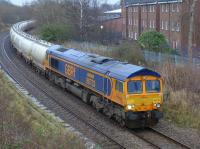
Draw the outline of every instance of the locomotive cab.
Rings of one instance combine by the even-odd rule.
[[[155,125],[157,123],[159,119],[163,117],[163,115],[161,111],[163,98],[163,82],[161,78],[155,76],[146,75],[142,76],[138,76],[127,79],[124,84],[125,88],[125,93],[126,97],[125,100],[126,104],[125,108],[126,114],[126,120],[131,126],[128,127],[137,127],[137,122],[140,128],[142,123],[145,126]]]

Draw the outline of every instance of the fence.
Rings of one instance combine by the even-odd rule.
[[[144,53],[145,60],[148,61],[159,63],[166,61],[169,61],[175,64],[180,65],[189,64],[190,62],[190,61],[188,57],[184,57],[177,55],[171,55],[167,54],[159,53],[154,52],[145,50]],[[197,58],[193,58],[193,65],[199,67],[200,67],[200,57],[199,59]]]

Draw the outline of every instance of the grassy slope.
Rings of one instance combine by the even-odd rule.
[[[16,88],[12,84],[7,81],[1,71],[0,74],[0,148],[46,148],[50,149],[61,148],[71,148],[69,149],[85,148],[83,143],[75,136],[69,132],[64,129],[63,125],[58,122],[53,118],[40,110],[36,107],[24,97],[16,91]]]

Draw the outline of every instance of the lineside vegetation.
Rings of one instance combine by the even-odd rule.
[[[44,25],[41,27],[39,32],[40,34],[40,38],[47,41],[52,42],[61,42],[66,41],[73,38],[74,30],[72,26],[68,24],[63,24],[53,23],[55,24]]]
[[[63,125],[56,121],[56,120],[39,109],[33,104],[23,96],[17,92],[15,87],[11,83],[7,81],[2,72],[0,72],[0,148],[31,148],[29,149],[36,148],[46,148],[50,149],[61,148],[79,149],[85,148],[83,142],[79,139],[72,133],[68,132],[64,129]]]
[[[166,101],[164,106],[165,118],[166,119],[170,121],[174,122],[180,126],[194,128],[200,130],[200,109],[199,111],[200,105],[200,70],[197,69],[190,65],[186,66],[174,66],[173,64],[169,63],[165,63],[158,68],[164,78],[166,89],[168,93],[169,91],[169,96]]]

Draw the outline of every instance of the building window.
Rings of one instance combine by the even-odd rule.
[[[176,43],[176,49],[178,49],[179,44],[177,40]]]
[[[168,30],[168,21],[166,21],[165,24],[165,30]]]
[[[162,12],[166,11],[165,10],[165,5],[163,3],[162,8]]]
[[[173,46],[173,49],[178,49],[179,45],[179,42],[175,40],[173,42],[172,48]]]
[[[155,12],[155,6],[152,6],[152,11]]]
[[[164,21],[162,19],[161,24],[161,29],[164,30]]]
[[[132,37],[132,33],[133,32],[129,31],[129,36],[130,40]]]
[[[180,32],[180,23],[176,22],[172,22],[172,26],[171,24],[172,27],[172,31]]]
[[[177,22],[176,25],[176,31],[179,32],[180,32],[180,23]]]
[[[155,28],[155,20],[153,20],[153,28]]]
[[[150,4],[149,8],[149,12],[152,12],[152,6]]]
[[[176,4],[177,12],[179,12],[179,4]]]
[[[172,27],[171,25],[172,31],[175,31],[175,24],[172,20]]]
[[[134,35],[134,39],[137,40],[137,32],[135,32]]]
[[[165,12],[168,12],[168,5],[166,3],[165,8]]]
[[[171,4],[172,9],[172,13],[173,12],[177,11],[175,10],[176,8],[175,7],[176,5],[175,4]]]
[[[149,22],[149,28],[152,28],[151,19]]]
[[[132,20],[133,19],[129,18],[129,23],[127,24],[132,25]]]

